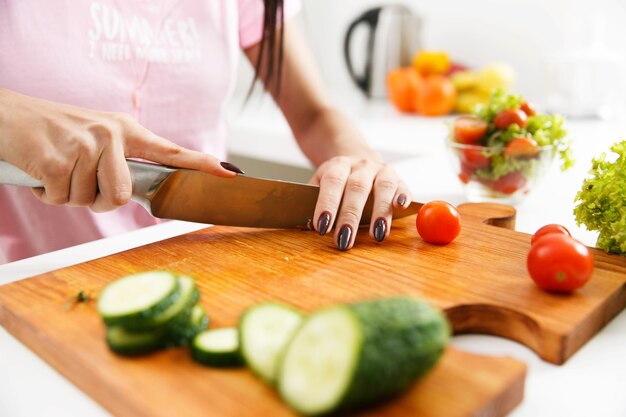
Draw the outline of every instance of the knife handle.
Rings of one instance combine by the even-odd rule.
[[[175,169],[170,168],[160,165],[130,160],[126,160],[131,175],[133,199],[149,209],[149,201],[153,193],[158,187]],[[0,184],[43,188],[44,184],[17,167],[5,161],[0,161]]]
[[[42,187],[45,185],[40,181],[35,179],[20,169],[9,163],[5,161],[0,161],[0,184],[14,185],[18,186],[37,187]]]

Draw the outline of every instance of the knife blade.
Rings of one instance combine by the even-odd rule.
[[[132,199],[140,204],[154,217],[220,225],[261,228],[284,228],[313,229],[312,219],[319,193],[319,186],[276,180],[257,178],[239,175],[229,178],[218,177],[200,171],[173,168],[151,163],[127,160],[132,180]],[[0,161],[0,184],[36,187],[44,187],[43,183],[33,178],[18,168],[4,161]],[[417,213],[422,204],[413,202],[408,208],[401,210],[394,209],[393,218],[401,218]],[[361,218],[361,225],[370,224],[373,200],[370,194]]]

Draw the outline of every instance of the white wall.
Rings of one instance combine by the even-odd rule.
[[[342,49],[345,30],[351,20],[366,9],[383,4],[399,3],[407,5],[424,19],[423,42],[425,47],[447,50],[455,60],[474,66],[481,66],[494,61],[503,61],[513,66],[518,74],[517,90],[537,99],[542,99],[548,80],[548,68],[555,55],[568,50],[580,55],[594,42],[594,38],[603,38],[607,48],[618,52],[623,59],[626,55],[626,1],[620,0],[404,0],[389,1],[382,0],[305,0],[303,14],[304,28],[319,62],[326,82],[336,88],[346,87],[350,82],[344,67]],[[594,34],[594,20],[602,29]]]
[[[480,67],[493,62],[506,62],[517,71],[515,90],[540,103],[545,103],[551,90],[560,82],[566,90],[576,90],[572,83],[582,83],[584,91],[578,93],[576,100],[589,100],[596,90],[609,89],[623,100],[623,85],[616,89],[613,85],[617,82],[626,85],[624,67],[614,67],[611,74],[605,74],[603,61],[626,60],[626,0],[347,0],[303,0],[304,7],[298,22],[310,44],[329,89],[337,96],[358,94],[346,70],[343,55],[343,40],[349,23],[368,8],[388,4],[405,4],[423,18],[422,42],[425,48],[444,49],[456,60],[474,67]],[[594,67],[593,77],[586,72],[575,73],[586,60],[598,58],[600,62]],[[243,68],[243,83],[248,86],[249,68]],[[593,44],[601,46],[601,51],[590,52]],[[560,62],[556,74],[550,69]]]

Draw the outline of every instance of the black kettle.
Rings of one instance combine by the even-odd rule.
[[[383,98],[387,96],[385,81],[389,71],[397,67],[410,65],[412,57],[421,47],[421,19],[408,8],[402,5],[389,5],[368,10],[363,13],[350,24],[344,39],[344,56],[349,74],[359,89],[363,91],[368,98]],[[355,29],[362,25],[368,29],[365,51],[364,67],[358,71],[354,67],[351,50]]]

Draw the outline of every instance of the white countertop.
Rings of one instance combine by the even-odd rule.
[[[510,416],[515,417],[560,416],[586,416],[626,417],[626,354],[626,313],[622,312],[563,366],[554,366],[541,361],[532,351],[514,342],[490,336],[456,336],[452,344],[468,351],[496,355],[510,355],[528,363],[525,400]],[[460,184],[450,168],[443,146],[446,129],[441,120],[399,115],[384,104],[359,104],[351,107],[350,113],[364,132],[369,143],[383,152],[412,189],[415,200],[424,202],[442,198],[455,204],[465,201]],[[0,416],[15,417],[44,416],[48,417],[107,416],[107,412],[0,327]],[[561,174],[556,165],[545,181],[518,207],[517,230],[530,233],[546,223],[560,223],[567,227],[576,238],[591,246],[595,243],[595,235],[576,226],[572,216],[573,200],[590,165],[591,156],[607,150],[611,143],[626,137],[626,124],[595,121],[571,121],[568,125],[578,163],[574,169]],[[182,222],[167,222],[149,228],[0,266],[0,285],[199,229],[206,226]],[[269,106],[251,103],[242,114],[231,116],[232,153],[299,166],[308,165],[291,140],[286,124]]]

